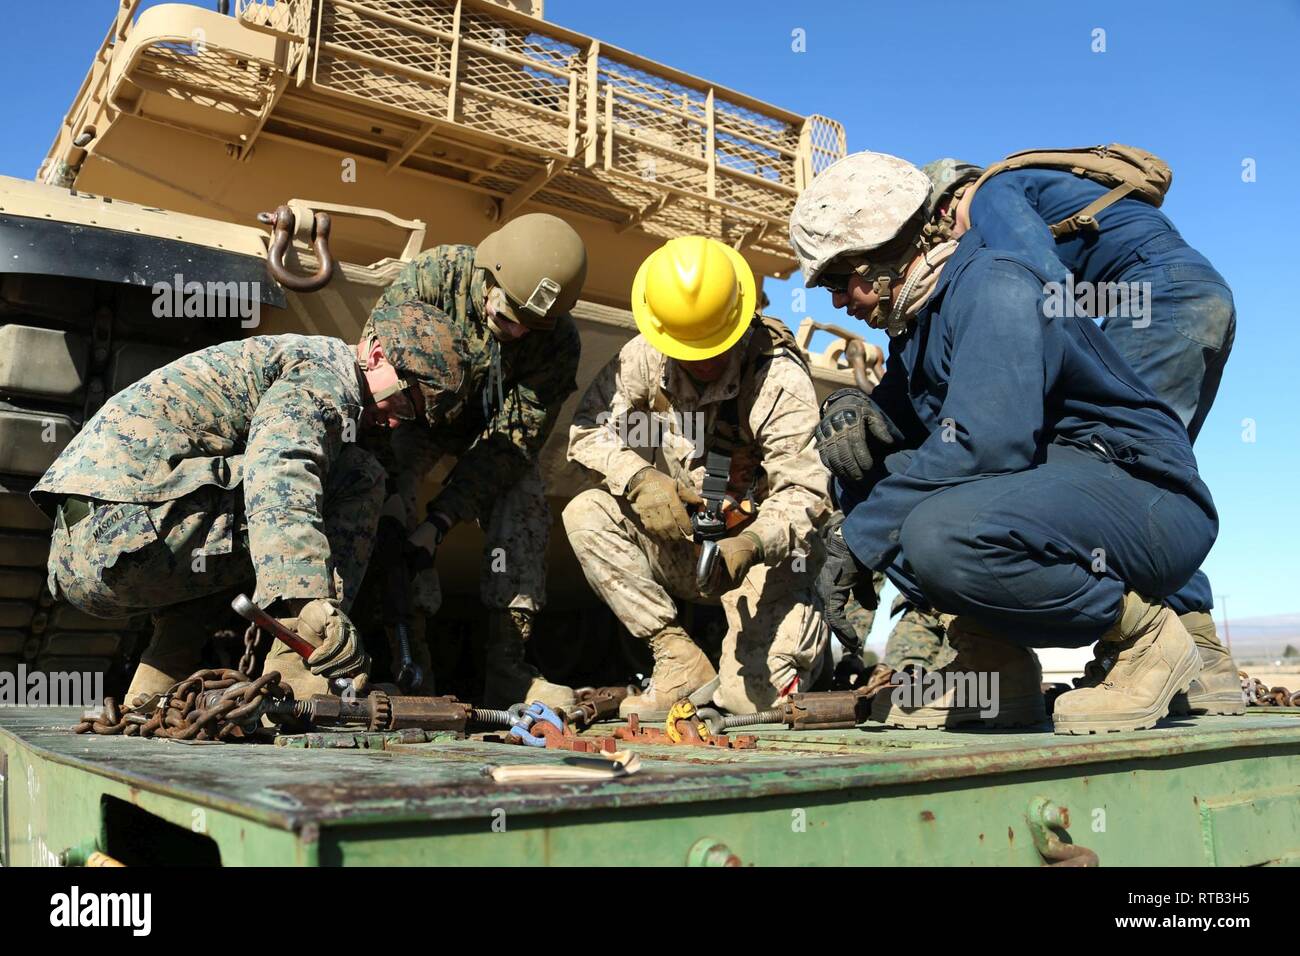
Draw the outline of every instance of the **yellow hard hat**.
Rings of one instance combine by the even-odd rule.
[[[697,361],[723,354],[741,338],[750,325],[757,304],[756,283],[750,266],[736,250],[720,241],[702,236],[689,236],[672,239],[649,256],[639,268],[632,287],[632,309],[639,331],[658,351],[678,360]]]

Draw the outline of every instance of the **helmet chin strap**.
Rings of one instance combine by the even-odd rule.
[[[923,270],[914,267],[918,254],[923,248],[919,235],[917,241],[909,244],[906,251],[898,261],[890,265],[877,267],[872,281],[872,292],[877,295],[878,301],[868,318],[869,324],[876,328],[884,327],[889,337],[895,338],[906,332],[907,324],[905,310]],[[904,275],[909,276],[897,297],[892,294],[892,286]]]
[[[899,333],[893,332],[891,303],[892,299],[892,286],[897,276],[891,271],[885,271],[876,275],[872,281],[872,292],[877,295],[878,300],[868,318],[868,323],[873,327],[887,327],[889,336],[894,337]]]
[[[358,360],[356,364],[362,373],[362,377],[365,381],[367,390],[370,394],[371,403],[376,404],[408,388],[412,383],[404,378],[402,373],[395,369],[396,377],[393,383],[377,391],[372,386],[369,377],[369,373],[376,371],[370,367],[368,359],[364,364]]]
[[[393,384],[377,392],[372,391],[371,397],[374,403],[377,403],[393,396],[403,391],[409,387],[411,383],[399,377]]]
[[[887,321],[887,334],[892,338],[899,337],[907,328],[906,308],[913,295],[915,289],[925,270],[915,266],[908,272],[908,277],[895,300]]]

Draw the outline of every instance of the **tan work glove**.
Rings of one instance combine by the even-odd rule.
[[[718,543],[718,563],[708,590],[709,594],[714,595],[728,592],[741,583],[754,564],[762,561],[764,557],[762,543],[758,536],[747,530],[738,535],[724,539]]]
[[[692,538],[693,532],[690,517],[684,505],[703,505],[703,499],[693,490],[652,467],[646,467],[634,475],[628,486],[626,497],[635,514],[639,517],[646,532],[653,537],[667,541]]]
[[[306,662],[308,669],[313,673],[327,678],[342,677],[368,672],[371,666],[371,661],[363,646],[359,632],[350,620],[332,600],[320,598],[309,601],[300,610],[296,619],[281,621],[309,642],[318,645]]]

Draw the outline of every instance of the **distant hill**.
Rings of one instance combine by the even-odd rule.
[[[1229,618],[1230,638],[1234,655],[1239,659],[1251,657],[1264,658],[1280,658],[1289,644],[1300,650],[1300,613],[1272,616],[1237,619]],[[1223,633],[1223,620],[1216,611],[1215,618],[1221,637]]]

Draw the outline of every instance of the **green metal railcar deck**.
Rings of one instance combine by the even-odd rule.
[[[1042,865],[1043,805],[1069,808],[1069,829],[1055,835],[1096,853],[1102,865],[1233,866],[1300,862],[1300,709],[1259,709],[1244,716],[1169,720],[1153,731],[1082,738],[1057,737],[1050,732],[906,731],[867,726],[852,730],[803,732],[757,728],[758,750],[740,751],[679,746],[631,745],[642,757],[641,772],[611,781],[499,785],[486,772],[493,766],[564,760],[569,754],[412,731],[384,735],[334,734],[282,739],[280,747],[72,735],[73,709],[1,708],[0,713],[0,847],[5,865],[55,864],[96,848],[127,863],[219,863],[227,865],[746,864]]]

